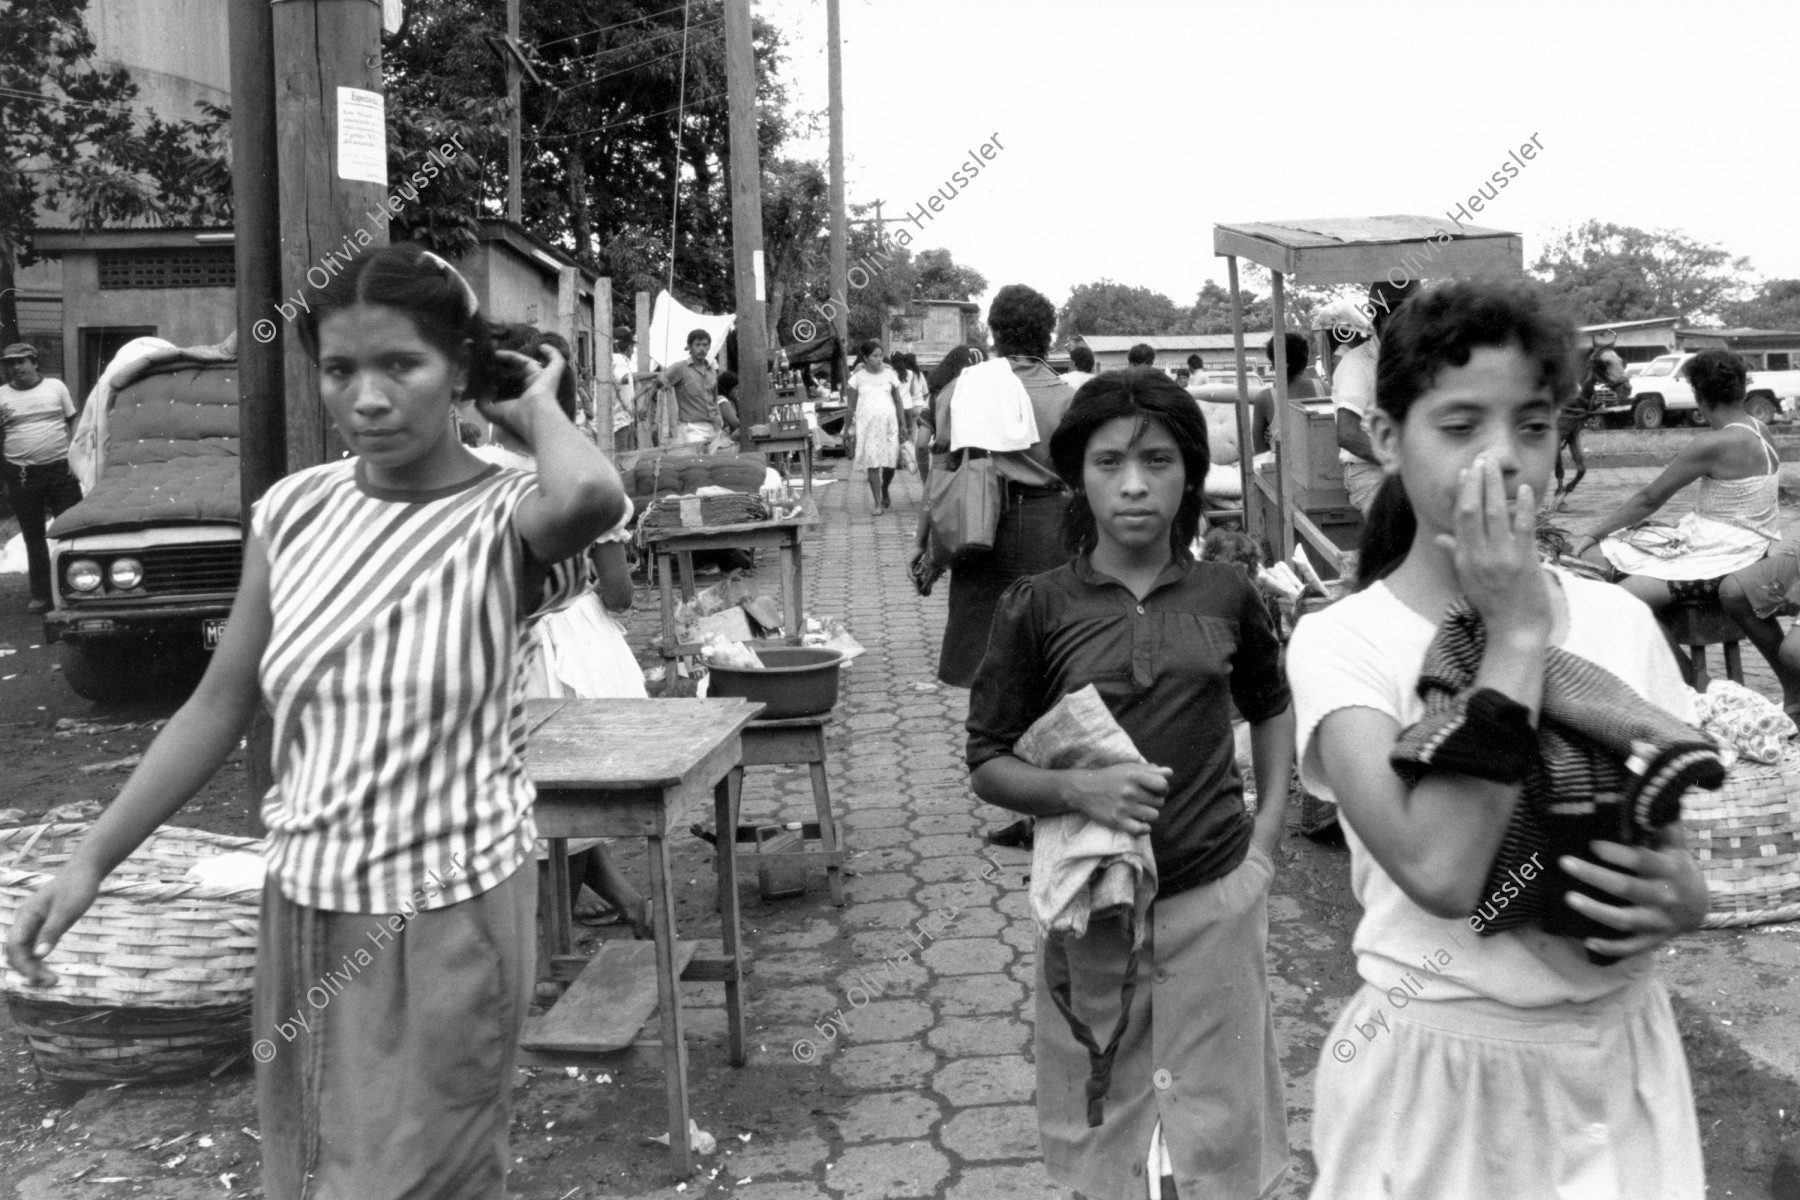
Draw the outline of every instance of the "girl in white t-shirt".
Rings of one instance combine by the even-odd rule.
[[[1617,900],[1616,905],[1569,893],[1569,906],[1619,932],[1582,942],[1531,928],[1481,937],[1477,932],[1507,897],[1481,895],[1521,789],[1518,784],[1431,773],[1409,791],[1388,763],[1399,732],[1424,714],[1416,689],[1424,656],[1449,605],[1466,595],[1484,622],[1487,646],[1475,681],[1538,717],[1547,647],[1553,644],[1606,668],[1651,702],[1691,720],[1690,699],[1648,609],[1622,590],[1541,567],[1534,546],[1533,512],[1553,469],[1556,401],[1569,392],[1570,329],[1549,314],[1536,290],[1524,284],[1446,283],[1401,306],[1385,329],[1370,437],[1387,476],[1367,521],[1358,592],[1300,623],[1288,651],[1304,780],[1311,791],[1338,804],[1352,856],[1352,884],[1364,911],[1353,944],[1364,985],[1342,1012],[1320,1054],[1313,1131],[1319,1176],[1313,1196],[1341,1200],[1494,1200],[1562,1196],[1599,1200],[1691,1200],[1704,1190],[1693,1095],[1674,1019],[1650,952],[1673,934],[1698,927],[1708,906],[1705,884],[1676,823],[1656,850],[1596,841],[1595,856],[1619,870],[1563,857],[1561,867]],[[1591,964],[1588,949],[1621,958],[1610,967]]]

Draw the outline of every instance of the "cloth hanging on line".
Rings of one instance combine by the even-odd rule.
[[[687,359],[687,340],[689,333],[700,328],[711,336],[709,360],[715,366],[719,365],[727,336],[735,326],[736,314],[708,315],[689,310],[664,290],[656,298],[645,346],[653,362],[662,368]]]

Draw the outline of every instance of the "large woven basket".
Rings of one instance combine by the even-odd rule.
[[[261,891],[258,887],[224,888],[182,881],[194,862],[231,850],[261,852],[261,842],[177,827],[162,827],[106,879],[89,911],[65,933],[46,962],[60,981],[50,989],[31,988],[9,971],[1,988],[13,1020],[27,1038],[40,1072],[49,1079],[76,1082],[113,1082],[175,1079],[222,1069],[250,1049],[250,1015]],[[0,927],[10,928],[23,901],[51,878],[91,826],[59,823],[0,831]]]
[[[1800,751],[1790,746],[1779,763],[1765,765],[1742,759],[1732,768],[1718,792],[1692,791],[1683,800],[1683,820],[1691,847],[1708,883],[1712,910],[1704,922],[1707,928],[1723,928],[1800,919]]]

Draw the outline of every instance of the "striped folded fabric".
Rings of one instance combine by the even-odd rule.
[[[645,528],[684,528],[728,525],[770,520],[773,515],[769,506],[759,496],[743,493],[733,493],[726,495],[698,496],[692,495],[670,496],[657,500],[642,519]]]

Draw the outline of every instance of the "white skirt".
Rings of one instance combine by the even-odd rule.
[[[1773,544],[1770,539],[1755,531],[1688,512],[1672,528],[1672,538],[1666,546],[1660,533],[1671,528],[1666,526],[1645,527],[1604,539],[1599,546],[1612,565],[1623,573],[1670,581],[1707,580],[1723,577],[1763,559]]]
[[[642,672],[625,639],[623,626],[604,610],[597,595],[590,591],[570,606],[543,617],[534,628],[535,645],[529,651],[523,668],[527,698],[648,698]]]
[[[1326,1200],[1702,1200],[1705,1188],[1695,1106],[1685,1057],[1666,990],[1652,975],[1598,1001],[1525,1010],[1485,999],[1426,1002],[1366,985],[1352,997],[1327,1037],[1317,1070],[1313,1138],[1318,1173],[1312,1197]]]

